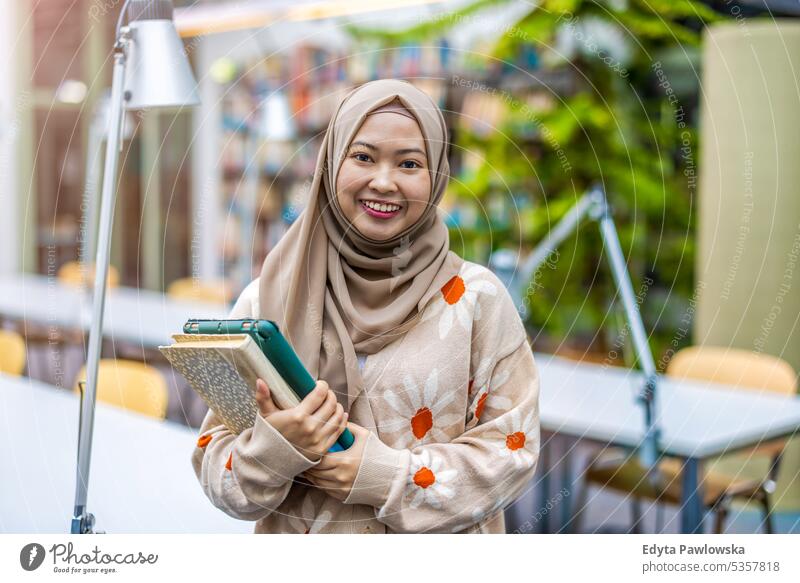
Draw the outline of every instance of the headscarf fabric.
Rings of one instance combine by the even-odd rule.
[[[364,387],[355,354],[374,354],[403,335],[416,324],[427,301],[459,272],[463,260],[449,250],[449,235],[438,208],[449,178],[447,129],[441,111],[428,95],[405,81],[389,79],[368,82],[352,90],[343,98],[329,123],[321,145],[310,189],[308,205],[265,259],[259,281],[259,317],[275,321],[314,378],[326,381],[347,410]],[[419,219],[390,240],[376,241],[363,236],[345,217],[338,203],[335,187],[339,169],[350,145],[367,115],[394,108],[398,102],[402,107],[395,112],[413,116],[424,138],[431,188],[430,202]]]

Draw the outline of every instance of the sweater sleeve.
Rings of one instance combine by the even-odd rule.
[[[370,432],[356,480],[346,502],[375,506],[377,519],[397,532],[458,532],[488,518],[513,501],[533,477],[539,453],[539,376],[528,341],[523,340],[517,348],[491,365],[485,365],[482,373],[485,384],[473,395],[467,415],[466,431],[450,442],[422,445],[410,450],[398,450],[390,447]]]
[[[254,426],[237,435],[231,432],[219,419],[213,411],[209,410],[202,424],[197,444],[192,453],[192,466],[205,494],[216,507],[233,517],[244,520],[258,520],[267,516],[281,504],[290,490],[294,477],[317,464],[304,456],[260,415],[256,416]],[[252,295],[257,292],[257,284],[251,284],[242,294],[230,314],[230,318],[252,317],[257,312]]]
[[[206,495],[215,506],[231,516],[243,520],[260,520],[268,515],[284,501],[291,487],[294,477],[319,463],[310,461],[303,455],[261,416],[257,416],[253,427],[236,436],[222,424],[213,412],[209,410],[202,425],[197,445],[192,455],[192,464],[196,475]]]

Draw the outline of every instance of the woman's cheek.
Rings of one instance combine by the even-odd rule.
[[[430,201],[430,193],[426,184],[422,184],[422,188],[417,191],[416,195],[409,202],[409,206],[410,214],[418,219],[424,213]]]
[[[352,221],[357,213],[357,205],[355,201],[355,194],[358,189],[356,182],[356,176],[354,176],[346,161],[340,170],[337,180],[336,187],[336,195],[340,206],[346,215],[351,215],[346,218]]]
[[[419,177],[414,189],[414,198],[416,202],[416,207],[424,212],[430,201],[431,197],[431,184],[430,179],[426,172]]]

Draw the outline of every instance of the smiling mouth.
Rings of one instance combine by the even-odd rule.
[[[368,200],[361,200],[360,204],[363,210],[369,215],[376,218],[387,219],[394,217],[402,210],[402,206],[392,203]]]

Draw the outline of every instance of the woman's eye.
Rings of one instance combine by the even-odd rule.
[[[420,164],[413,160],[407,160],[402,162],[401,166],[404,168],[421,168]]]
[[[370,161],[370,157],[367,154],[363,153],[356,153],[352,156],[357,160],[362,162],[366,162]]]

